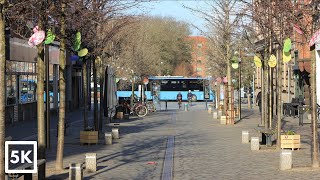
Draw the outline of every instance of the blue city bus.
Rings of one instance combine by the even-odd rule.
[[[149,81],[147,85],[145,85],[144,92],[148,100],[153,99],[155,95],[162,101],[176,101],[177,92],[181,92],[183,101],[186,101],[189,89],[193,95],[192,100],[194,101],[213,100],[214,96],[213,92],[211,91],[210,86],[211,79],[207,78],[188,78],[181,76],[153,76],[148,78]],[[127,98],[131,97],[132,93],[132,88],[130,85],[125,88],[119,89],[118,88],[117,95],[120,98]],[[141,91],[138,91],[138,85],[135,83],[134,92],[137,97],[141,97],[140,96]]]

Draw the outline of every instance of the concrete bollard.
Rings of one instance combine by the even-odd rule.
[[[184,111],[188,111],[188,104],[184,104]]]
[[[86,170],[89,172],[96,172],[97,170],[97,163],[96,159],[97,155],[96,153],[86,153]]]
[[[292,151],[290,150],[282,150],[280,154],[280,170],[287,170],[292,169]]]
[[[226,125],[226,118],[227,120],[226,116],[220,116],[220,124]]]
[[[259,137],[251,137],[251,149],[252,151],[256,151],[260,149],[259,144]]]
[[[218,110],[218,119],[220,119],[222,115],[222,111],[220,110]]]
[[[115,139],[119,139],[119,129],[117,128],[112,128],[112,138]]]
[[[208,114],[211,114],[212,112],[212,107],[210,105],[208,108]]]
[[[214,111],[216,112],[213,112],[213,119],[217,119],[218,117],[218,112]]]
[[[107,145],[111,145],[112,143],[112,134],[110,133],[105,133],[105,144]]]
[[[243,144],[248,143],[249,143],[249,131],[242,131],[242,142]]]
[[[69,180],[83,180],[83,168],[81,163],[71,163],[73,164],[69,164]]]

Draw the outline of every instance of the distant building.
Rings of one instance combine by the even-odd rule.
[[[207,38],[202,36],[189,36],[189,40],[191,40],[192,44],[192,59],[191,63],[192,71],[192,77],[205,77],[207,76],[206,71],[207,52]]]

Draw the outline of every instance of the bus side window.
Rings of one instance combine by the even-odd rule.
[[[187,90],[187,86],[186,81],[181,81],[182,86],[183,90],[183,91]]]

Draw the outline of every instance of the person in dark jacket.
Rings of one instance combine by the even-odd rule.
[[[256,104],[258,104],[260,113],[261,111],[261,90],[257,95],[256,100]]]

